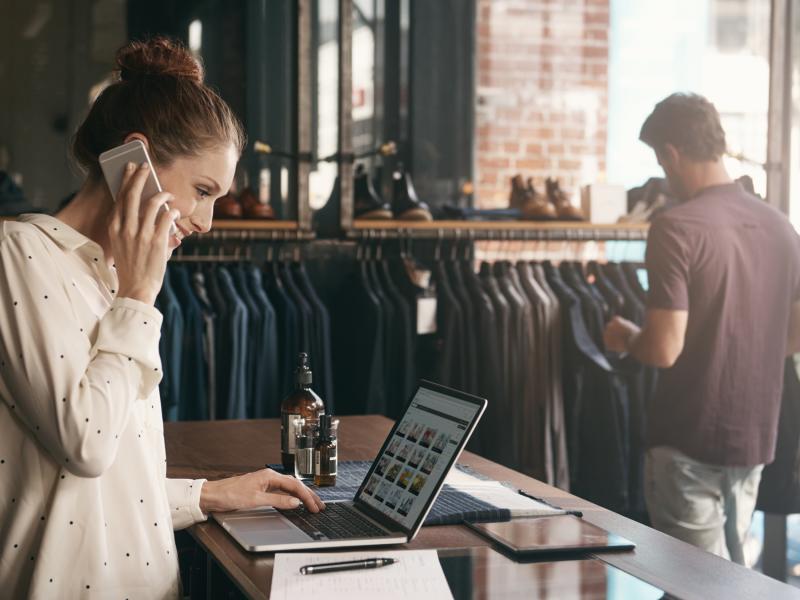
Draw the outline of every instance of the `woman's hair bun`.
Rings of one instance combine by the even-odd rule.
[[[132,41],[118,51],[116,57],[116,64],[122,81],[133,81],[140,78],[150,76],[165,76],[189,80],[201,84],[203,80],[203,69],[199,61],[180,43],[165,37],[156,37],[143,41]]]

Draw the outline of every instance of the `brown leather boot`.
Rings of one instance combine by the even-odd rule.
[[[527,187],[524,188],[526,199],[525,203],[522,207],[522,213],[523,219],[545,221],[554,220],[558,217],[555,207],[548,202],[546,198],[538,193],[534,187],[532,178],[529,177],[527,181]]]
[[[242,217],[243,213],[243,209],[238,199],[234,194],[230,192],[217,200],[214,206],[214,219],[237,219]]]
[[[571,221],[585,221],[585,215],[581,209],[571,204],[566,193],[560,189],[560,185],[558,180],[554,178],[547,178],[546,183],[547,197],[549,201],[556,209],[558,220]]]
[[[244,217],[251,219],[275,219],[275,214],[273,209],[270,204],[261,203],[252,188],[246,186],[239,196],[239,201],[242,207]]]
[[[518,174],[511,178],[511,189],[509,199],[509,208],[522,210],[528,199],[528,193],[526,189],[524,181],[521,175]]]

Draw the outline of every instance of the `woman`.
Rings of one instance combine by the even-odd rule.
[[[74,137],[73,153],[88,176],[73,200],[54,216],[28,215],[0,227],[0,557],[0,588],[4,597],[71,598],[175,598],[181,593],[173,531],[206,519],[209,512],[270,505],[282,508],[297,507],[301,501],[314,513],[325,507],[316,495],[294,479],[265,470],[219,481],[167,479],[158,383],[162,375],[158,347],[162,315],[152,306],[161,286],[169,256],[186,236],[211,229],[213,202],[228,191],[244,141],[241,126],[225,102],[202,82],[202,68],[185,49],[163,38],[124,46],[116,55],[120,78],[100,94]],[[140,196],[148,173],[146,165],[129,165],[116,204],[112,200],[97,163],[100,152],[138,138],[147,148],[165,192],[146,199]],[[168,233],[173,220],[178,228],[175,236]]]

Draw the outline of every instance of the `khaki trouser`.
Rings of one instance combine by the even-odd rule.
[[[645,459],[645,497],[652,527],[704,550],[745,565],[743,546],[754,511],[763,464],[753,467],[732,467],[711,465],[695,461],[672,447],[661,446],[648,449]]]

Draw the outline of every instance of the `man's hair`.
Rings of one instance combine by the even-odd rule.
[[[714,105],[702,96],[692,93],[674,93],[657,104],[642,126],[640,133],[640,140],[652,148],[658,153],[662,152],[666,144],[670,144],[687,157],[695,161],[712,161],[721,157],[726,152],[726,142],[719,115]]]

